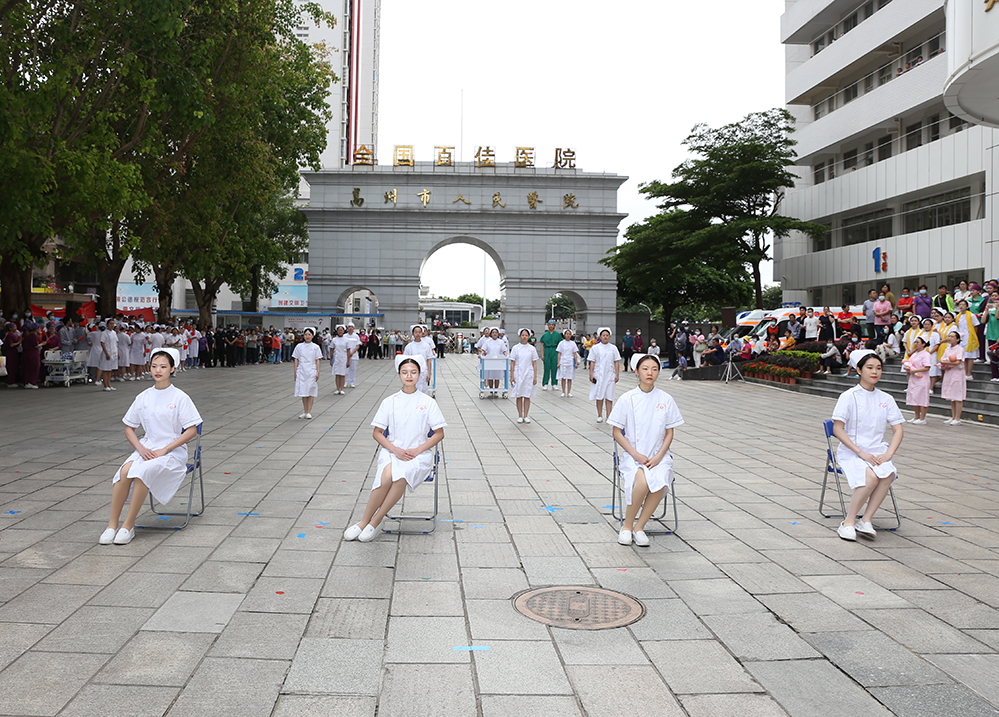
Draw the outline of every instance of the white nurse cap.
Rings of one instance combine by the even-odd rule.
[[[850,357],[848,362],[850,366],[856,369],[860,360],[868,355],[875,354],[875,351],[867,349],[862,349],[851,352]]]
[[[154,350],[151,355],[150,360],[160,353],[168,354],[173,360],[173,366],[176,367],[180,365],[180,354],[178,350],[174,348],[167,348],[159,348]]]
[[[611,327],[600,327],[597,332],[597,336],[599,337],[604,331],[607,331],[610,335],[614,335],[610,328]]]
[[[420,368],[420,372],[423,373],[426,369],[426,362],[425,357],[419,354],[412,354],[408,355],[400,354],[395,357],[395,366],[398,373],[401,369],[401,364],[405,361],[411,360],[416,362]]]

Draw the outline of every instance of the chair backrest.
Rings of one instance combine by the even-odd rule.
[[[833,434],[834,422],[832,419],[827,419],[823,421],[824,430],[826,437],[829,438],[833,437],[834,433]]]
[[[62,352],[57,350],[47,350],[44,357],[47,360],[59,360],[62,356]]]
[[[197,431],[196,446],[194,456],[194,466],[199,465],[201,460],[201,440],[203,425],[203,423],[197,425],[196,429]]]

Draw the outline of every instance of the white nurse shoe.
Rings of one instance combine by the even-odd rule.
[[[117,532],[115,528],[106,528],[101,535],[99,539],[99,545],[108,545],[112,543]]]
[[[344,540],[348,541],[352,541],[358,538],[359,535],[363,532],[361,527],[356,523],[345,530],[343,536]]]
[[[116,545],[124,545],[129,543],[134,537],[135,533],[134,529],[128,529],[120,528],[115,535],[113,542]]]
[[[369,524],[369,525],[365,527],[358,537],[359,542],[369,542],[375,538],[377,534],[377,527]]]

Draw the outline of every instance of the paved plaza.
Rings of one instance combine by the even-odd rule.
[[[324,375],[312,421],[298,420],[291,365],[188,371],[175,382],[193,397],[205,421],[204,452],[207,511],[183,531],[140,531],[128,546],[98,546],[110,502],[110,476],[129,452],[120,420],[134,396],[152,383],[119,383],[113,395],[83,386],[0,393],[0,708],[2,715],[237,715],[241,717],[451,715],[582,716],[999,715],[999,432],[987,426],[909,426],[896,462],[902,475],[896,489],[904,521],[899,532],[880,531],[875,542],[845,543],[816,511],[826,448],[820,422],[832,413],[832,400],[753,385],[659,381],[675,398],[686,420],[674,440],[680,520],[678,535],[654,536],[651,548],[620,547],[610,514],[611,428],[597,423],[582,380],[572,400],[539,390],[529,425],[518,425],[512,400],[478,399],[477,360],[453,355],[440,363],[437,398],[447,420],[439,528],[433,535],[383,535],[368,544],[342,542],[341,534],[366,503],[376,450],[369,425],[380,400],[398,389],[390,361],[361,361],[357,388],[333,397],[331,376]],[[515,613],[510,598],[525,588],[548,585],[597,585],[641,599],[647,614],[629,627],[587,632],[548,627]],[[423,485],[403,506],[410,513],[430,507],[433,490]],[[632,374],[623,374],[619,392],[635,386]]]

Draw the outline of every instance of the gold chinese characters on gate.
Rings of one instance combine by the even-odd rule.
[[[576,153],[574,148],[556,148],[552,166],[559,170],[576,169]],[[415,153],[413,145],[394,145],[393,166],[415,167]],[[494,146],[477,146],[474,155],[474,165],[479,168],[496,167],[496,155]],[[516,168],[535,168],[535,147],[515,147],[514,164]],[[373,166],[375,162],[374,146],[361,145],[353,152],[352,165]],[[433,163],[437,166],[454,166],[454,146],[435,146]],[[998,0],[986,0],[989,4],[988,11]]]

